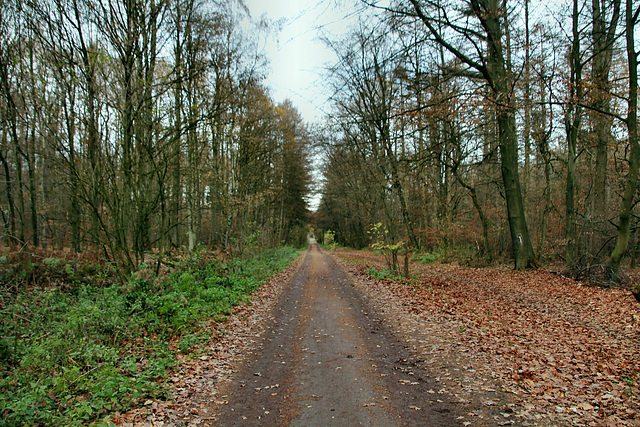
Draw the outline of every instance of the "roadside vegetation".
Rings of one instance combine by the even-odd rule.
[[[157,272],[145,263],[123,283],[112,267],[87,258],[41,257],[24,253],[6,253],[1,256],[0,283],[2,287],[0,309],[0,426],[31,425],[97,425],[111,412],[124,411],[149,399],[165,397],[166,379],[174,366],[176,352],[196,354],[209,338],[202,326],[209,319],[222,321],[238,303],[249,300],[252,293],[267,279],[287,266],[299,253],[292,247],[265,250],[247,258],[220,257],[200,250],[176,260],[170,271]]]

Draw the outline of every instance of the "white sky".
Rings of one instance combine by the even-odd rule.
[[[323,110],[327,109],[327,98],[329,94],[323,84],[323,74],[327,64],[335,63],[335,55],[318,39],[323,35],[341,38],[357,20],[357,10],[364,6],[357,0],[243,0],[255,20],[263,16],[275,24],[267,41],[264,54],[270,62],[266,85],[270,88],[272,96],[277,103],[289,98],[307,123],[317,122],[323,117]]]
[[[336,62],[336,55],[319,39],[325,36],[331,40],[340,40],[346,36],[351,26],[356,25],[363,10],[371,12],[370,8],[366,7],[361,0],[243,0],[255,21],[263,17],[272,23],[272,30],[265,44],[263,53],[269,61],[266,83],[275,102],[281,102],[287,99],[291,100],[307,124],[319,123],[329,108],[328,98],[331,94],[326,84],[326,68]],[[309,199],[310,209],[316,210],[320,201],[320,193],[315,193]]]

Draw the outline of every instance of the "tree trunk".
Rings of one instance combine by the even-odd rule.
[[[610,265],[614,272],[619,272],[622,258],[628,248],[630,234],[631,212],[635,195],[637,191],[638,172],[640,157],[640,148],[638,138],[638,55],[635,49],[634,28],[639,13],[632,11],[633,0],[626,0],[626,46],[629,70],[629,90],[628,113],[625,121],[628,129],[630,150],[629,159],[629,169],[626,180],[620,212],[616,245],[610,259]]]
[[[498,113],[498,121],[500,136],[501,170],[505,191],[505,195],[515,268],[519,270],[537,267],[537,262],[531,241],[527,225],[519,179],[517,148],[517,138],[515,130],[515,115],[508,113]]]
[[[18,201],[18,214],[19,218],[18,229],[18,235],[19,239],[22,244],[26,243],[25,220],[25,213],[26,213],[23,182],[23,168],[22,161],[24,153],[20,146],[20,142],[17,135],[17,131],[14,130],[15,135],[14,140],[14,159],[16,167],[16,182]],[[12,124],[12,126],[17,126],[17,124]]]
[[[37,183],[35,165],[35,125],[31,132],[29,147],[29,152],[27,157],[28,169],[30,204],[30,217],[32,236],[32,242],[35,247],[40,245],[39,239],[38,214],[37,201],[38,187]]]
[[[489,221],[485,214],[477,194],[476,188],[463,180],[456,168],[454,166],[453,172],[456,179],[460,184],[469,191],[475,209],[481,222],[483,234],[483,255],[488,261],[492,261],[492,254],[489,237]]]
[[[29,43],[29,72],[31,88],[32,115],[33,118],[30,124],[30,132],[26,130],[25,133],[29,135],[25,136],[27,148],[26,156],[27,164],[27,170],[29,182],[30,208],[30,218],[32,237],[32,242],[35,247],[39,246],[38,210],[37,207],[37,196],[38,190],[37,185],[35,165],[36,149],[36,127],[35,123],[39,117],[38,110],[38,105],[39,101],[36,98],[36,89],[34,63],[34,54],[33,43]]]
[[[18,244],[17,240],[15,237],[16,232],[15,215],[15,210],[12,189],[12,180],[8,161],[1,149],[0,151],[0,163],[2,163],[5,177],[5,188],[6,192],[9,216],[6,218],[3,210],[3,219],[6,236],[6,241],[8,246],[13,246]],[[6,144],[6,132],[3,132],[3,138]]]
[[[486,41],[488,51],[486,65],[473,59],[465,54],[447,40],[446,35],[435,28],[432,19],[425,15],[418,0],[410,0],[418,17],[429,30],[437,42],[447,49],[465,64],[474,69],[486,80],[492,90],[492,100],[496,109],[496,119],[499,134],[498,138],[501,160],[501,167],[515,268],[524,269],[538,266],[527,225],[518,170],[518,145],[515,120],[516,108],[513,101],[511,70],[505,57],[502,43],[503,35],[502,27],[508,24],[503,7],[498,0],[470,0],[470,5],[474,15],[479,21],[485,33],[481,38]],[[478,35],[473,30],[466,35]]]
[[[486,11],[486,15],[482,19],[483,26],[486,30],[488,38],[488,47],[489,71],[497,113],[502,178],[505,190],[505,195],[515,268],[519,270],[535,267],[537,263],[528,228],[524,208],[518,168],[518,144],[516,130],[515,109],[509,82],[511,81],[503,53],[500,14],[497,0],[483,0],[483,7],[476,9]]]
[[[523,105],[524,111],[523,136],[524,144],[524,160],[523,183],[523,201],[526,214],[528,203],[529,180],[531,173],[531,127],[532,122],[531,117],[531,72],[530,49],[529,7],[529,0],[524,0],[525,16],[525,52],[524,75],[524,101]]]
[[[18,197],[18,225],[19,229],[17,238],[21,243],[25,243],[25,228],[24,215],[25,211],[24,196],[22,185],[22,158],[24,154],[20,145],[20,140],[18,134],[17,112],[11,89],[9,80],[7,58],[0,59],[0,77],[2,89],[6,104],[6,120],[13,146],[13,151],[15,164],[17,197]]]
[[[171,243],[177,247],[180,245],[180,214],[182,194],[181,185],[182,127],[183,127],[182,120],[183,73],[182,44],[182,15],[181,2],[177,1],[175,7],[175,18],[176,32],[174,48],[175,63],[174,68],[174,127],[173,148],[172,146],[171,191],[172,197],[170,203],[169,222],[171,231],[170,236]]]
[[[582,67],[580,51],[579,26],[579,7],[578,0],[573,0],[572,29],[572,46],[570,54],[570,66],[569,99],[566,107],[564,120],[567,142],[567,172],[565,192],[565,238],[567,242],[566,257],[566,265],[571,268],[577,260],[577,232],[575,218],[575,189],[576,175],[577,141],[582,119],[582,109],[579,105],[582,95]]]
[[[69,221],[71,228],[71,238],[72,250],[78,254],[81,250],[81,229],[80,225],[81,217],[79,202],[79,183],[75,145],[76,122],[75,109],[75,103],[71,94],[67,94],[72,98],[62,100],[67,134],[68,144],[69,175],[70,183],[70,198]],[[67,105],[69,101],[72,105]]]
[[[614,0],[611,21],[607,26],[605,11],[606,7],[603,0],[592,0],[592,40],[593,46],[592,77],[594,88],[594,93],[592,105],[595,111],[592,112],[593,120],[593,127],[592,132],[595,137],[596,148],[593,207],[594,227],[590,249],[591,254],[597,262],[606,240],[607,210],[608,203],[607,198],[607,178],[608,150],[612,138],[611,131],[613,119],[608,113],[611,109],[611,86],[609,76],[612,62],[613,48],[619,18],[620,0]]]
[[[83,30],[83,26],[78,26],[77,30],[84,77],[86,88],[85,106],[86,110],[86,147],[88,154],[91,171],[89,178],[89,199],[88,201],[91,206],[91,232],[95,244],[99,244],[99,239],[101,227],[97,212],[100,212],[102,203],[100,192],[102,173],[100,161],[100,140],[98,132],[97,104],[96,63],[97,47],[87,45]],[[82,22],[82,18],[79,5],[77,0],[73,0],[73,6],[76,22]]]
[[[565,238],[567,242],[566,259],[566,264],[569,268],[574,265],[577,259],[577,233],[575,219],[575,192],[577,145],[577,135],[579,127],[579,120],[576,120],[576,112],[573,119],[569,117],[572,113],[566,112],[565,126],[567,133],[567,145],[568,149],[567,160],[567,172],[565,192]]]

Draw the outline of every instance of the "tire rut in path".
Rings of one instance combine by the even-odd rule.
[[[228,403],[217,407],[216,425],[280,425],[303,426],[355,425],[378,426],[411,425],[460,425],[456,420],[461,408],[437,393],[438,382],[424,376],[424,370],[415,367],[418,362],[365,303],[340,267],[315,244],[308,249],[303,262],[284,291],[274,310],[274,318],[268,326],[254,357],[249,359],[228,387]]]

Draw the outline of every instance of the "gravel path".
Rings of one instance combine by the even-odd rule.
[[[257,350],[227,386],[227,400],[215,408],[217,425],[281,425],[304,426],[355,425],[378,426],[409,425],[461,425],[456,420],[465,408],[434,392],[438,385],[423,369],[417,367],[420,362],[411,355],[406,344],[390,331],[352,284],[339,265],[316,245],[311,245],[302,263],[282,294]]]

